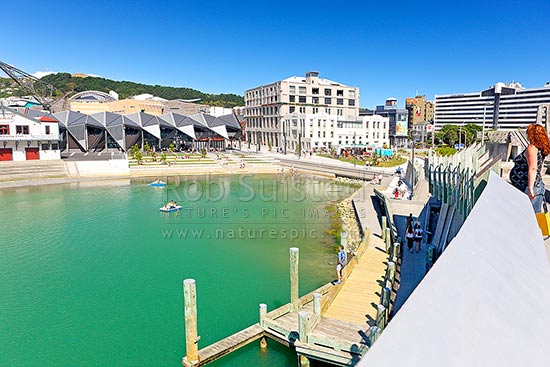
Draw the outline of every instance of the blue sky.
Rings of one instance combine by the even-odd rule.
[[[44,70],[96,74],[107,78],[153,84],[189,87],[210,93],[230,93],[243,94],[244,90],[310,71],[319,71],[322,77],[360,88],[360,106],[370,108],[383,103],[388,96],[398,98],[400,106],[417,92],[431,99],[437,94],[477,92],[499,82],[518,81],[528,88],[540,87],[550,80],[550,27],[547,20],[550,9],[550,1],[475,1],[448,2],[354,1],[223,1],[80,1],[32,1],[22,6],[18,0],[3,3],[2,60],[30,73]]]

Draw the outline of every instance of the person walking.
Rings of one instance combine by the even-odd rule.
[[[421,227],[420,223],[417,222],[415,225],[414,234],[414,239],[416,252],[417,254],[420,250],[421,244],[423,237],[423,230]]]
[[[382,182],[383,177],[382,174],[379,174],[378,177],[378,184],[380,185]]]
[[[514,166],[510,172],[510,180],[512,185],[528,195],[535,213],[541,212],[544,199],[545,188],[541,173],[545,157],[550,154],[550,140],[543,126],[536,124],[530,124],[527,129],[527,133],[530,145],[524,151],[514,158]]]
[[[342,282],[343,278],[343,269],[346,264],[347,258],[346,251],[345,253],[344,248],[341,244],[339,247],[339,251],[337,255],[337,266],[336,268],[338,280],[335,284],[339,284]]]
[[[407,242],[407,246],[411,254],[412,253],[413,253],[414,232],[412,225],[408,225],[406,229],[406,235],[405,235]]]

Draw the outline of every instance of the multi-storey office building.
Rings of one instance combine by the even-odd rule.
[[[393,98],[388,98],[384,105],[376,106],[375,114],[390,118],[389,119],[389,137],[391,146],[395,146],[399,147],[408,145],[409,140],[408,135],[409,130],[408,125],[408,111],[405,109],[399,109],[397,106],[397,99]]]
[[[389,118],[378,115],[373,115],[357,117],[347,117],[331,115],[326,113],[310,114],[300,114],[294,113],[283,117],[282,122],[286,133],[282,142],[284,151],[286,149],[291,152],[296,152],[298,146],[302,146],[302,151],[307,152],[313,149],[316,150],[324,148],[328,150],[332,148],[345,147],[355,147],[359,148],[370,147],[381,147],[389,145]]]
[[[357,118],[359,109],[359,88],[346,85],[326,79],[319,78],[319,72],[307,72],[305,78],[295,76],[269,84],[250,89],[245,92],[246,139],[252,144],[257,146],[264,145],[281,148],[289,133],[281,122],[283,117],[295,113],[302,115],[312,115],[323,113],[331,116],[350,117]],[[303,128],[300,132],[305,133]]]
[[[542,88],[525,89],[518,83],[505,84],[499,82],[494,86],[481,92],[462,94],[435,95],[435,106],[434,121],[437,128],[447,124],[466,124],[471,123],[495,129],[514,129],[524,127],[537,121],[537,113],[541,105],[550,103],[550,87],[548,83]]]

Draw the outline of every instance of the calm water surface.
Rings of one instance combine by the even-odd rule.
[[[182,280],[193,277],[197,282],[199,345],[203,347],[257,321],[259,303],[267,303],[270,310],[289,302],[288,247],[300,247],[300,293],[304,294],[334,278],[334,240],[324,232],[331,226],[325,211],[326,205],[350,195],[353,189],[324,180],[257,175],[190,178],[169,178],[169,187],[160,189],[148,186],[146,180],[139,179],[0,190],[0,338],[0,366],[180,366],[185,351]],[[268,352],[261,352],[255,343],[217,362],[211,366],[253,365],[258,366],[283,366],[296,364],[295,354],[271,341]],[[185,207],[180,215],[162,215],[158,210],[168,199],[176,200]]]

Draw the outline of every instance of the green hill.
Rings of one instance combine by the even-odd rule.
[[[88,90],[96,90],[106,92],[113,90],[119,94],[120,99],[124,99],[136,95],[147,93],[169,100],[176,99],[192,99],[201,98],[200,102],[212,106],[219,106],[229,108],[237,106],[244,106],[244,97],[234,94],[208,94],[194,89],[183,87],[174,87],[155,85],[149,85],[126,81],[117,81],[109,79],[97,77],[74,77],[67,73],[49,74],[41,79],[42,80],[53,85],[57,88],[64,92],[74,91],[76,93]]]

